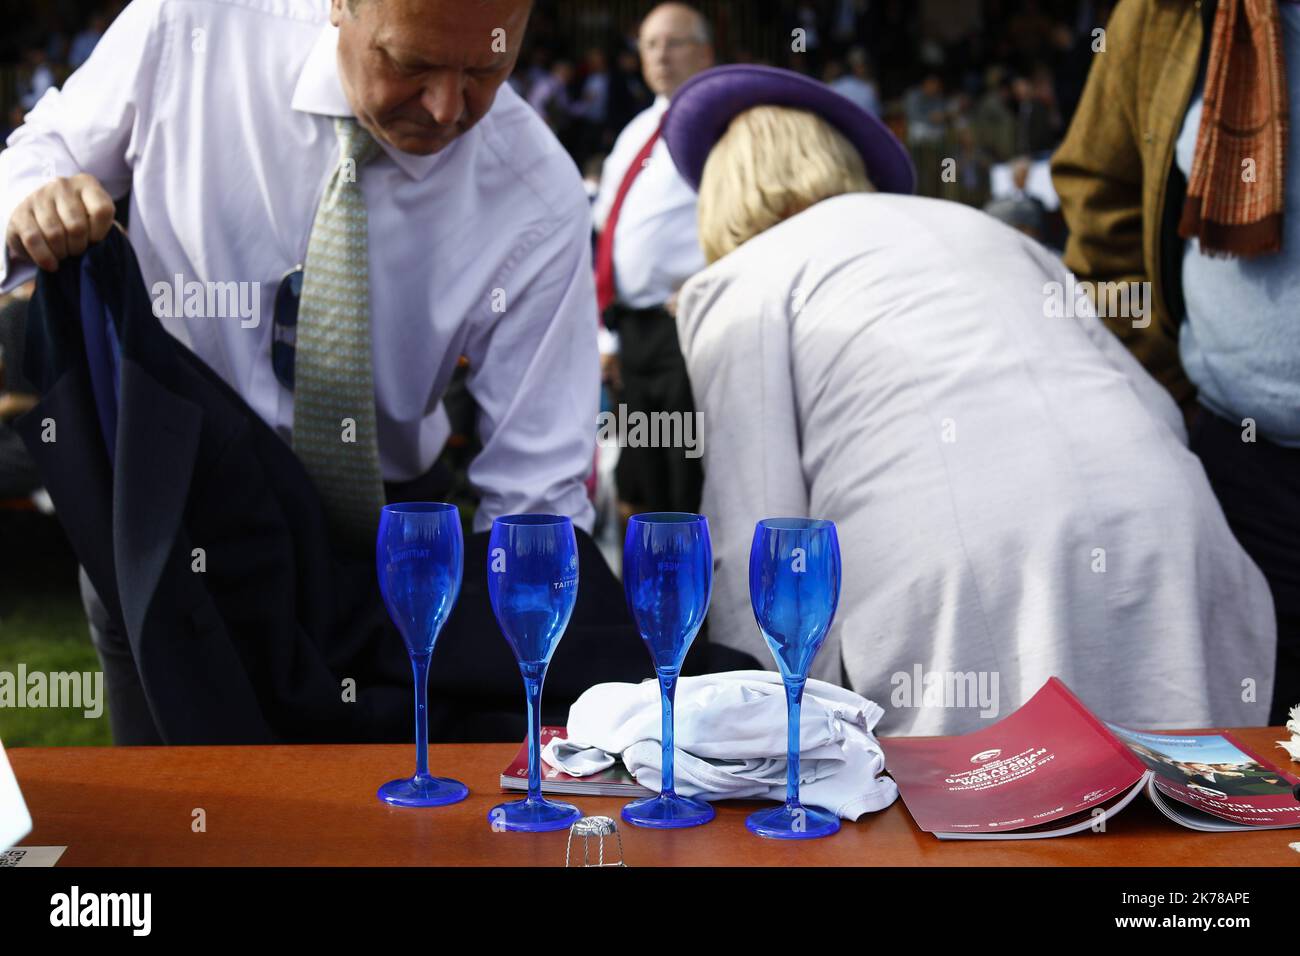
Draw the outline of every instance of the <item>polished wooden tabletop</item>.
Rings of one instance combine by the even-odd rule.
[[[394,809],[376,800],[377,786],[412,769],[414,748],[400,745],[129,748],[16,748],[7,752],[34,819],[34,829],[21,845],[67,846],[59,866],[391,865],[436,866],[564,865],[567,834],[494,833],[487,818],[490,808],[503,799],[498,777],[518,749],[518,744],[432,745],[430,771],[461,779],[472,794],[460,804],[432,809]],[[706,826],[680,831],[645,831],[620,822],[624,857],[631,866],[875,866],[1169,866],[1300,865],[1299,829],[1219,834],[1188,831],[1161,816],[1142,796],[1108,822],[1106,832],[1030,841],[942,841],[917,829],[901,801],[819,840],[788,842],[757,838],[744,829],[745,816],[762,803],[719,801],[716,819]],[[1287,736],[1281,728],[1251,728],[1235,731],[1248,746],[1275,763],[1295,769],[1274,742]],[[618,817],[624,798],[567,798],[588,814]]]

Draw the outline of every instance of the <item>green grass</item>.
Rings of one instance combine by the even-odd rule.
[[[94,672],[100,670],[100,663],[89,638],[80,601],[76,593],[65,595],[42,595],[38,598],[20,601],[0,623],[0,670],[16,675],[19,662],[25,664],[27,672]],[[30,746],[109,745],[111,738],[106,706],[97,718],[86,718],[82,708],[20,708],[0,707],[0,738],[7,747]]]
[[[19,662],[25,665],[27,672],[98,672],[101,666],[91,642],[77,587],[76,563],[56,523],[45,517],[0,515],[0,608],[0,670],[17,676]],[[83,708],[32,708],[0,707],[0,739],[7,748],[25,746],[111,745],[111,733],[106,706],[98,718],[85,718]]]

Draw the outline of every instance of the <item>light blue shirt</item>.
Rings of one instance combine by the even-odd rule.
[[[1259,435],[1277,444],[1300,448],[1300,121],[1295,105],[1300,101],[1300,6],[1280,3],[1284,55],[1287,65],[1290,111],[1282,247],[1280,253],[1248,259],[1204,256],[1195,238],[1186,243],[1182,275],[1187,315],[1180,334],[1180,355],[1188,377],[1198,387],[1201,403],[1234,423],[1253,418]],[[1176,143],[1176,164],[1189,179],[1202,110],[1202,91],[1198,86]]]

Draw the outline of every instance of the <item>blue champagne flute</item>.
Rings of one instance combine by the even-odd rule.
[[[489,539],[488,590],[495,616],[518,662],[524,681],[528,710],[528,795],[522,800],[499,804],[487,814],[493,830],[540,832],[566,828],[579,819],[582,813],[571,804],[543,799],[541,791],[541,695],[547,667],[572,614],[578,587],[578,564],[576,540],[570,518],[539,513],[499,517],[494,521]]]
[[[625,538],[623,575],[627,600],[640,634],[650,654],[660,685],[662,705],[662,764],[660,793],[625,805],[622,818],[640,827],[677,828],[705,824],[716,816],[713,807],[707,802],[678,795],[674,788],[674,695],[682,663],[704,620],[711,596],[713,561],[707,519],[701,515],[678,513],[648,513],[631,517]]]
[[[417,502],[385,505],[381,513],[376,546],[376,561],[381,594],[391,617],[404,639],[412,663],[415,690],[416,770],[413,777],[390,781],[379,788],[378,795],[383,802],[402,807],[423,807],[450,804],[466,799],[468,788],[459,781],[431,776],[428,771],[427,685],[430,662],[437,637],[458,596],[462,580],[463,542],[460,518],[456,505],[441,503]]]
[[[786,691],[788,708],[788,754],[787,795],[784,805],[750,814],[745,826],[761,837],[803,839],[827,836],[839,831],[839,817],[823,809],[799,803],[801,701],[810,666],[830,627],[839,599],[841,575],[840,554],[835,526],[831,521],[802,518],[770,518],[757,523],[751,548],[749,575],[752,607],[758,624],[780,670]]]

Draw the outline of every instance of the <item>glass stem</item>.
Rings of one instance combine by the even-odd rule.
[[[524,680],[527,700],[529,749],[528,754],[528,802],[534,802],[542,800],[541,785],[541,763],[540,752],[541,718],[540,703],[546,664],[520,664]]]
[[[416,778],[425,778],[429,776],[428,767],[428,728],[427,705],[427,683],[432,654],[411,655],[414,682],[416,706],[415,710]]]
[[[800,787],[800,736],[801,704],[806,678],[785,681],[788,710],[787,798],[786,806],[792,809],[800,807],[799,793]]]
[[[661,797],[675,797],[675,780],[674,757],[675,752],[673,711],[678,672],[665,670],[658,673],[661,690],[662,716],[662,731],[661,736],[662,750]]]

